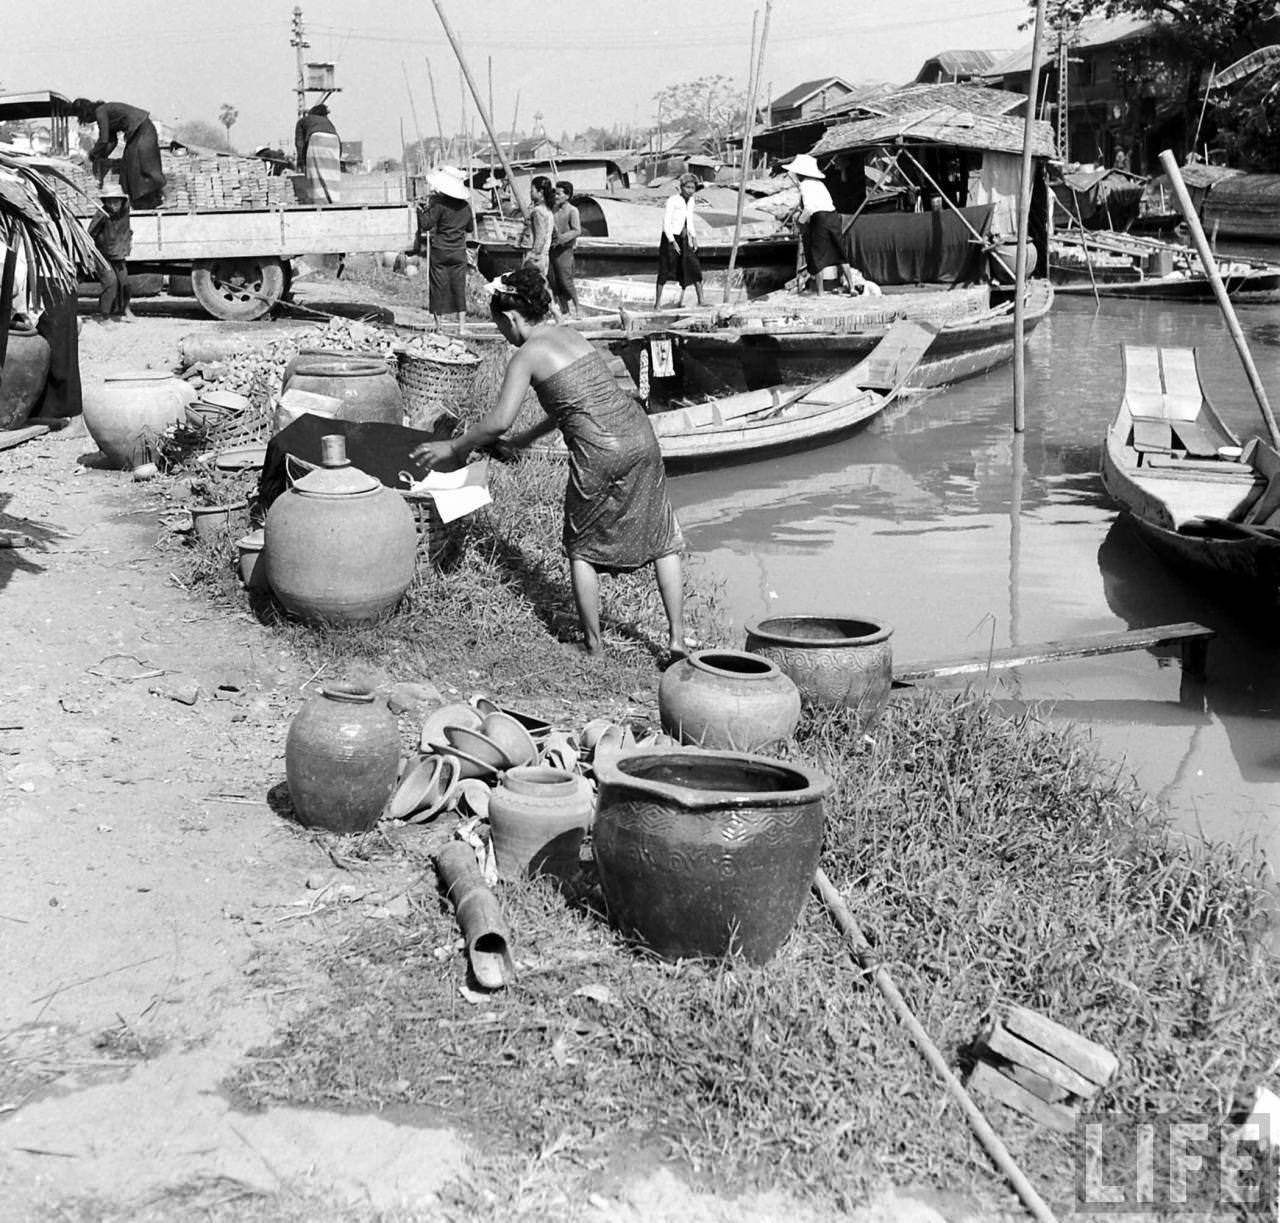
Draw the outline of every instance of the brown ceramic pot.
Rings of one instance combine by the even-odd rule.
[[[594,797],[588,782],[568,771],[542,766],[530,766],[508,769],[490,796],[488,813],[496,862],[501,877],[510,879],[546,874],[562,880],[570,879],[578,870],[580,848],[594,808]]]
[[[343,357],[312,356],[299,359],[284,388],[303,390],[338,400],[342,405],[336,414],[340,420],[403,424],[404,406],[398,383],[384,360],[378,357],[353,356]]]
[[[825,707],[844,707],[856,712],[858,723],[864,727],[874,723],[887,701],[892,683],[892,628],[868,617],[828,617],[813,614],[769,618],[750,624],[746,631],[746,649],[775,662],[797,685],[803,704]]]
[[[107,375],[101,384],[86,384],[83,393],[83,415],[85,425],[98,448],[115,467],[130,468],[149,458],[148,438],[163,433],[172,425],[185,419],[185,408],[195,400],[195,392],[187,383],[164,370],[140,370]]]
[[[684,748],[662,753],[631,752],[595,766],[599,787],[593,833],[594,853],[611,919],[624,935],[635,938],[665,958],[720,956],[736,951],[757,964],[771,958],[794,924],[818,865],[824,826],[824,797],[831,785],[823,775],[803,766],[762,756]]]
[[[658,702],[663,729],[683,743],[702,748],[749,752],[766,751],[789,740],[799,720],[801,705],[796,685],[771,660],[745,652],[720,649],[697,651],[667,668],[659,683]]]
[[[51,360],[51,352],[47,341],[32,328],[13,329],[9,333],[0,386],[0,430],[15,429],[26,421],[43,394]]]
[[[295,716],[287,734],[285,753],[287,779],[291,800],[300,823],[340,833],[362,832],[374,826],[386,805],[396,781],[401,750],[396,718],[374,692],[349,685],[329,684]]]

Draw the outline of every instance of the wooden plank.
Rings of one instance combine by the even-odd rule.
[[[1114,1054],[1103,1046],[1034,1011],[1018,1006],[1008,1006],[1002,1018],[1004,1025],[1013,1034],[1051,1054],[1069,1065],[1082,1076],[1101,1086],[1108,1084],[1118,1067],[1118,1060]]]
[[[1241,458],[1268,481],[1266,488],[1244,517],[1243,522],[1250,525],[1275,525],[1271,521],[1280,509],[1280,453],[1260,438],[1253,438],[1246,446]]]
[[[30,425],[10,430],[0,431],[0,450],[12,448],[50,432],[50,427],[46,425]]]
[[[1142,346],[1125,344],[1123,348],[1124,371],[1125,379],[1124,387],[1126,397],[1135,392],[1161,397],[1163,393],[1163,384],[1161,379],[1159,350],[1152,346]]]
[[[977,1062],[968,1078],[967,1085],[971,1092],[985,1095],[1021,1112],[1039,1124],[1060,1132],[1073,1132],[1076,1126],[1077,1114],[1074,1108],[1066,1104],[1046,1102],[986,1062]]]
[[[1063,639],[1027,646],[1002,647],[976,657],[908,663],[895,667],[895,680],[906,681],[981,673],[1034,664],[1055,662],[1070,658],[1100,656],[1137,650],[1189,640],[1210,640],[1215,635],[1213,630],[1192,621],[1163,626]]]
[[[884,337],[864,360],[840,378],[848,380],[851,386],[881,390],[892,390],[901,384],[920,362],[936,336],[938,328],[932,324],[909,320],[900,320],[889,327]]]
[[[1190,455],[1210,458],[1216,455],[1220,446],[1227,444],[1227,440],[1214,437],[1198,421],[1180,420],[1174,423],[1173,428],[1185,451]]]
[[[1063,1088],[1049,1081],[1032,1071],[1015,1063],[1007,1063],[998,1067],[1001,1072],[1040,1099],[1051,1104],[1068,1102],[1069,1093]]]
[[[1257,474],[1248,465],[1232,460],[1185,459],[1172,456],[1152,455],[1146,461],[1145,466],[1155,469],[1172,470],[1182,470],[1200,475],[1219,475],[1227,478],[1241,480],[1254,480]]]
[[[1133,426],[1133,445],[1136,450],[1147,453],[1152,451],[1171,454],[1173,447],[1172,431],[1168,422],[1161,419],[1133,416],[1132,420]]]
[[[1194,420],[1199,414],[1204,400],[1197,368],[1195,349],[1183,347],[1160,348],[1160,354],[1166,393],[1166,412],[1173,420],[1184,421]]]
[[[1031,1071],[1070,1094],[1084,1098],[1091,1098],[1099,1090],[1099,1085],[1077,1071],[1070,1065],[1010,1031],[997,1018],[984,1038],[985,1046],[993,1053]],[[1023,1084],[1033,1090],[1030,1084]]]

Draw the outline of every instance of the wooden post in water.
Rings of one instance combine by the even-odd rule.
[[[1036,11],[1024,131],[1024,142],[1019,186],[1017,240],[1015,264],[1014,335],[1014,431],[1020,433],[1025,431],[1025,290],[1033,163],[1032,148],[1045,19],[1046,0],[1036,0]]]
[[[1264,420],[1273,446],[1280,447],[1280,431],[1249,349],[1246,339],[1217,268],[1216,262],[1173,153],[1167,149],[1159,153],[1159,160],[1174,189],[1175,195],[1225,320]]]
[[[745,188],[753,139],[755,108],[759,77],[763,62],[763,36],[758,47],[756,37],[758,11],[753,13],[746,116],[744,126],[743,149],[734,230],[722,297],[723,303],[729,303],[739,244],[745,203]],[[765,32],[768,25],[770,0],[766,0]]]
[[[500,147],[490,116],[477,88],[465,60],[459,43],[448,20],[443,8],[442,0],[432,0],[445,33],[453,49],[463,75],[478,109],[483,123],[492,143],[498,151],[498,155],[508,180],[514,182],[512,168],[504,150]],[[516,202],[524,219],[528,220],[530,215],[528,205],[516,192]]]

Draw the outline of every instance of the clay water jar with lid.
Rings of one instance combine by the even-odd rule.
[[[706,748],[748,752],[768,750],[786,742],[795,730],[801,711],[800,695],[793,681],[771,660],[752,653],[720,649],[709,649],[694,652],[665,669],[659,684],[658,705],[663,729],[683,744]]]
[[[632,751],[596,765],[598,788],[592,847],[611,920],[624,936],[635,939],[665,958],[716,957],[734,953],[761,964],[774,954],[795,923],[818,866],[825,821],[824,799],[831,786],[826,776],[803,765],[758,755],[684,748],[659,752]]]
[[[149,435],[162,433],[172,425],[185,419],[185,408],[195,401],[196,393],[186,382],[163,370],[141,370],[110,374],[99,384],[86,384],[83,393],[83,413],[85,425],[93,441],[114,467],[132,467],[146,459],[146,440]]]
[[[362,422],[403,423],[404,406],[397,380],[381,357],[345,354],[300,356],[284,385],[285,389],[303,390],[338,400],[341,405],[337,413],[339,419]]]
[[[876,720],[886,704],[892,684],[892,627],[864,615],[834,616],[808,614],[766,618],[747,625],[745,649],[775,662],[797,685],[803,705],[844,708],[854,711],[858,725],[864,729]]]
[[[303,476],[275,499],[266,516],[264,561],[268,583],[286,610],[310,623],[349,624],[371,621],[392,609],[410,585],[415,571],[417,540],[415,520],[404,499],[371,476],[351,466],[346,456],[345,438],[338,434],[322,437],[322,465]]]
[[[401,749],[397,721],[385,703],[371,691],[351,684],[329,683],[296,714],[287,733],[285,752],[286,774],[291,800],[300,823],[340,833],[361,832],[373,827],[384,810],[396,782]]]

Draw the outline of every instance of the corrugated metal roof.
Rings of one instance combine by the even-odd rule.
[[[1136,38],[1157,27],[1161,23],[1130,16],[1112,17],[1091,17],[1083,20],[1069,43],[1073,49],[1103,46]],[[994,65],[981,75],[989,79],[1031,71],[1032,43],[1029,43]],[[1043,54],[1056,47],[1056,39],[1047,30]]]
[[[859,120],[829,129],[812,151],[814,156],[897,143],[916,144],[925,143],[1020,154],[1023,148],[1024,118],[1004,115],[983,115],[949,106],[939,106],[898,114]],[[1034,156],[1055,157],[1052,126],[1037,119],[1032,126],[1032,151]]]
[[[968,76],[980,74],[1009,55],[1008,50],[948,50],[936,54],[927,59],[915,79],[920,83],[929,74],[930,67],[935,65],[942,73],[953,76],[964,75]]]
[[[786,109],[799,105],[822,89],[838,83],[848,90],[854,89],[847,81],[837,76],[830,76],[805,82],[789,90],[771,103],[773,109]]]

